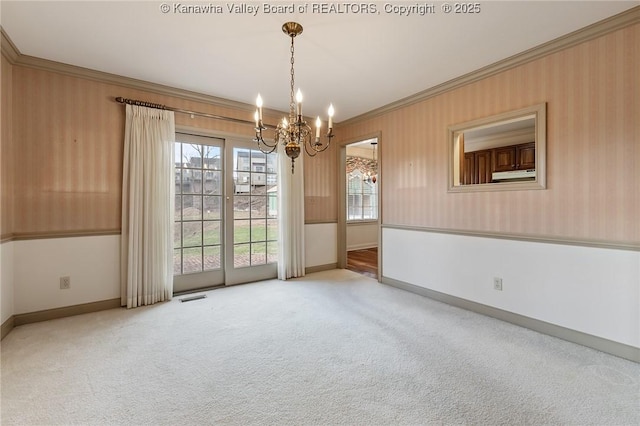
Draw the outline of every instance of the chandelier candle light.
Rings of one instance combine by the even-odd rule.
[[[316,129],[314,138],[312,138],[312,130],[303,118],[302,111],[302,94],[299,88],[294,98],[294,38],[303,32],[303,27],[295,22],[287,22],[282,27],[282,31],[291,38],[291,56],[290,105],[289,118],[284,117],[275,130],[274,140],[272,144],[263,139],[263,130],[267,130],[263,123],[263,117],[262,113],[263,101],[259,94],[256,101],[257,109],[254,116],[256,127],[256,136],[254,140],[262,152],[266,154],[274,152],[280,142],[284,145],[286,154],[292,160],[292,174],[294,171],[294,161],[300,154],[302,145],[307,154],[312,157],[328,148],[333,136],[333,123],[334,107],[330,105],[328,111],[328,131],[326,135],[327,141],[324,145],[320,137],[322,122],[318,115],[315,123]]]

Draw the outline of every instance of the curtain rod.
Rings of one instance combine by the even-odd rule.
[[[150,102],[131,99],[116,96],[115,101],[119,103],[152,108],[171,111],[178,113],[193,115],[209,118],[234,122],[236,123],[250,125],[255,127],[255,122],[251,121],[216,115],[205,113],[174,108],[164,105]]]

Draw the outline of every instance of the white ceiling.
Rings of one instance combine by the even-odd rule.
[[[259,91],[269,109],[288,110],[290,54],[290,40],[281,30],[282,23],[293,20],[302,24],[305,32],[295,39],[295,85],[303,90],[305,115],[326,115],[326,109],[331,101],[336,109],[335,121],[342,121],[409,96],[569,33],[640,4],[639,0],[615,1],[480,1],[480,14],[442,13],[443,2],[432,2],[436,14],[404,16],[384,12],[385,2],[373,2],[379,14],[333,13],[263,13],[262,4],[291,5],[291,1],[229,2],[211,1],[166,1],[172,10],[178,4],[218,5],[224,9],[222,14],[185,14],[160,12],[161,1],[2,1],[0,5],[0,23],[22,54],[33,56],[246,103],[253,103]],[[262,7],[257,15],[229,13],[226,5],[245,4]],[[425,2],[391,1],[392,5],[417,5]],[[330,3],[342,6],[358,2]]]

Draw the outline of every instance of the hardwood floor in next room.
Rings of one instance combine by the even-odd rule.
[[[378,248],[371,248],[367,249],[347,251],[347,269],[367,276],[378,280]]]

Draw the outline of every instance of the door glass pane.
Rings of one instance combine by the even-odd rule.
[[[238,245],[234,249],[234,263],[236,267],[243,266],[261,265],[277,262],[277,240],[278,236],[277,225],[278,196],[277,191],[277,154],[265,154],[257,150],[239,149],[235,148],[234,153],[234,244]],[[267,256],[267,240],[273,241],[269,250],[271,256]]]
[[[250,217],[250,210],[251,200],[250,196],[234,196],[234,219],[244,219]]]
[[[183,167],[190,167],[201,168],[201,157],[202,145],[198,144],[184,143],[182,145],[182,155],[181,160],[184,165]]]
[[[253,265],[266,264],[266,243],[262,242],[263,243],[255,243],[251,244],[251,264]]]
[[[267,202],[267,215],[269,218],[273,218],[277,217],[278,204],[277,193],[276,187],[274,187],[272,191],[271,188],[268,193]]]
[[[267,203],[268,197],[265,196],[264,190],[264,186],[262,186],[262,190],[256,194],[252,194],[251,201],[252,201],[251,206],[251,218],[265,218],[267,210]]]
[[[277,173],[277,156],[273,155],[267,155],[267,172],[271,174],[273,174]]]
[[[203,151],[203,158],[204,160],[203,169],[208,170],[222,170],[221,157],[221,147],[217,146],[206,146],[205,144]]]
[[[274,241],[278,240],[278,221],[275,219],[268,219],[267,222],[267,240]]]
[[[183,274],[189,273],[202,272],[202,247],[196,247],[194,248],[187,248],[183,249]]]
[[[203,209],[203,213],[204,219],[220,219],[222,215],[222,197],[218,196],[204,196],[203,199],[204,208]]]
[[[202,220],[202,196],[183,195],[181,200],[182,206],[182,220]]]
[[[235,171],[250,171],[250,150],[246,149],[241,149],[238,148],[234,149],[235,160],[234,158],[235,166]]]
[[[277,241],[272,241],[274,242],[267,242],[267,262],[270,263],[277,263],[278,259],[278,246]]]
[[[204,270],[213,270],[221,268],[221,250],[220,246],[214,246],[212,247],[204,247]]]
[[[205,186],[204,193],[214,195],[222,195],[222,172],[218,171],[206,170],[204,172],[205,182]]]
[[[221,268],[222,238],[222,197],[223,193],[222,154],[222,140],[220,139],[188,135],[177,133],[174,148],[175,174],[174,251],[174,275],[199,273]]]
[[[266,241],[266,220],[260,219],[262,220],[251,220],[251,241],[254,242]]]
[[[179,181],[176,185],[176,191],[174,201],[174,220],[179,222],[182,218],[182,195],[178,192],[180,184],[179,185]]]
[[[193,247],[202,245],[202,222],[184,222],[182,227],[183,231],[182,246],[185,247]]]
[[[236,244],[250,242],[251,221],[249,220],[234,220],[234,243]]]
[[[182,250],[178,248],[179,249],[174,249],[174,268],[173,266],[174,275],[180,275],[182,272]]]
[[[246,267],[250,266],[250,244],[234,244],[234,267],[238,268],[241,267]]]
[[[221,232],[220,225],[220,221],[203,221],[204,231],[204,245],[219,245],[221,241],[220,232]]]
[[[234,182],[235,184],[235,188],[234,190],[236,194],[246,194],[250,192],[251,188],[251,173],[247,172],[238,172],[236,178]]]
[[[201,193],[200,182],[196,181],[196,171],[192,169],[182,169],[182,192],[186,194]]]
[[[182,245],[182,227],[178,224],[179,225],[174,225],[174,247],[181,247]]]

